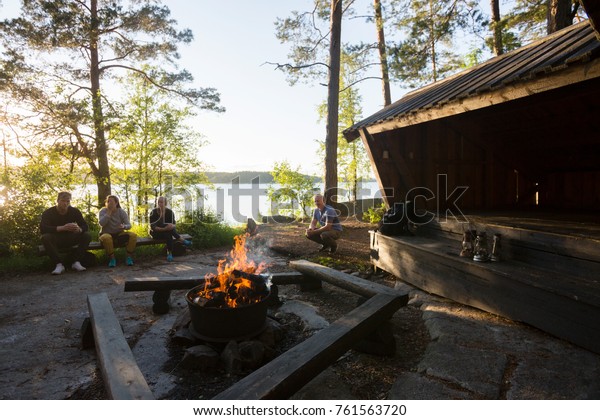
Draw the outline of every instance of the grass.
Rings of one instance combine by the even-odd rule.
[[[206,249],[234,243],[233,237],[243,232],[244,227],[232,227],[218,223],[209,224],[201,223],[186,225],[182,224],[182,233],[192,234],[193,249]],[[14,254],[0,258],[0,276],[21,273],[32,273],[50,271],[55,267],[47,256],[38,256],[32,251],[28,253]],[[149,245],[136,248],[134,260],[139,259],[161,258],[166,257],[165,245]],[[103,250],[88,251],[95,254],[99,265],[108,265],[108,257]],[[141,237],[149,237],[146,226],[136,225],[131,228]],[[115,255],[118,262],[124,262],[126,255],[125,248],[115,248]],[[97,232],[91,232],[93,241],[97,241],[98,236]]]

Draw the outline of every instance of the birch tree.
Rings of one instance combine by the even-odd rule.
[[[36,134],[39,142],[50,139],[54,142],[75,141],[79,158],[85,160],[96,181],[98,205],[111,193],[111,176],[106,132],[118,116],[113,102],[118,100],[119,93],[111,89],[111,78],[128,73],[138,73],[161,89],[174,92],[200,108],[221,111],[218,92],[211,88],[179,88],[184,83],[190,84],[193,80],[189,72],[177,69],[173,64],[178,58],[177,45],[192,42],[193,36],[189,29],[178,30],[168,8],[154,1],[92,0],[22,0],[20,17],[0,22],[2,46],[0,61],[0,89],[23,109],[22,127]],[[160,70],[152,73],[144,72],[140,66],[145,63],[163,64]]]

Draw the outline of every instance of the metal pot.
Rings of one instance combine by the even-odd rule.
[[[192,335],[197,338],[202,340],[216,342],[226,342],[232,340],[240,341],[251,338],[261,333],[266,327],[266,319],[269,295],[267,295],[261,300],[255,303],[244,306],[232,308],[226,308],[204,307],[193,302],[193,300],[204,287],[204,285],[199,285],[187,292],[186,299],[190,312],[191,322],[189,330]]]

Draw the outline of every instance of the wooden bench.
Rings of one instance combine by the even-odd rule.
[[[153,277],[135,278],[125,281],[124,288],[124,292],[139,291],[154,291],[153,298],[153,312],[156,314],[165,314],[169,312],[170,308],[170,296],[172,290],[188,290],[204,282],[204,275],[196,275],[188,277]],[[298,284],[305,283],[311,285],[315,284],[314,280],[305,278],[300,272],[292,272],[290,273],[274,273],[271,277],[271,281],[273,285],[288,284]]]
[[[109,397],[116,400],[150,400],[154,399],[151,391],[135,360],[130,348],[123,334],[121,327],[106,293],[87,295],[90,323],[93,333],[96,351],[104,383]]]
[[[309,338],[242,379],[231,387],[217,395],[213,399],[222,400],[288,399],[295,393],[351,348],[353,344],[368,335],[383,322],[390,318],[399,308],[405,305],[402,296],[383,294],[376,294],[360,306]]]
[[[471,228],[502,234],[502,259],[498,262],[476,262],[469,258],[460,258],[462,232],[464,227],[451,220],[444,223],[419,226],[416,236],[390,237],[371,230],[371,261],[374,265],[423,290],[516,321],[523,322],[596,353],[600,353],[600,284],[597,279],[600,272],[600,260],[598,252],[600,240],[590,237],[495,224],[486,219],[471,218]]]
[[[138,237],[136,243],[136,247],[151,245],[155,245],[166,244],[166,240],[162,239],[155,239],[151,237]],[[98,241],[93,241],[88,244],[87,250],[102,250],[103,248],[102,244]],[[43,245],[38,245],[38,255],[42,256],[46,255],[46,251]],[[181,237],[185,240],[190,240],[193,238],[188,234],[181,234]],[[115,247],[124,247],[126,244],[115,244]],[[77,248],[77,245],[73,245],[73,249]]]

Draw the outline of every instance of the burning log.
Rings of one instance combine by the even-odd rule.
[[[260,274],[266,266],[263,262],[258,265],[248,259],[245,247],[245,242],[248,235],[240,235],[235,238],[235,245],[230,254],[230,262],[226,259],[219,261],[218,274],[208,274],[205,278],[203,289],[197,292],[198,296],[212,301],[198,300],[199,304],[206,307],[231,308],[253,304],[264,299],[269,294],[268,277]]]
[[[268,283],[269,277],[259,273],[267,266],[263,263],[257,265],[248,259],[245,247],[245,241],[248,235],[240,235],[235,238],[235,245],[230,254],[230,262],[226,259],[219,261],[218,274],[209,274],[205,276],[204,283],[190,290],[186,296],[191,316],[191,326],[190,330],[194,336],[207,340],[227,341],[231,339],[254,336],[262,331],[265,327],[267,302],[270,292]]]

